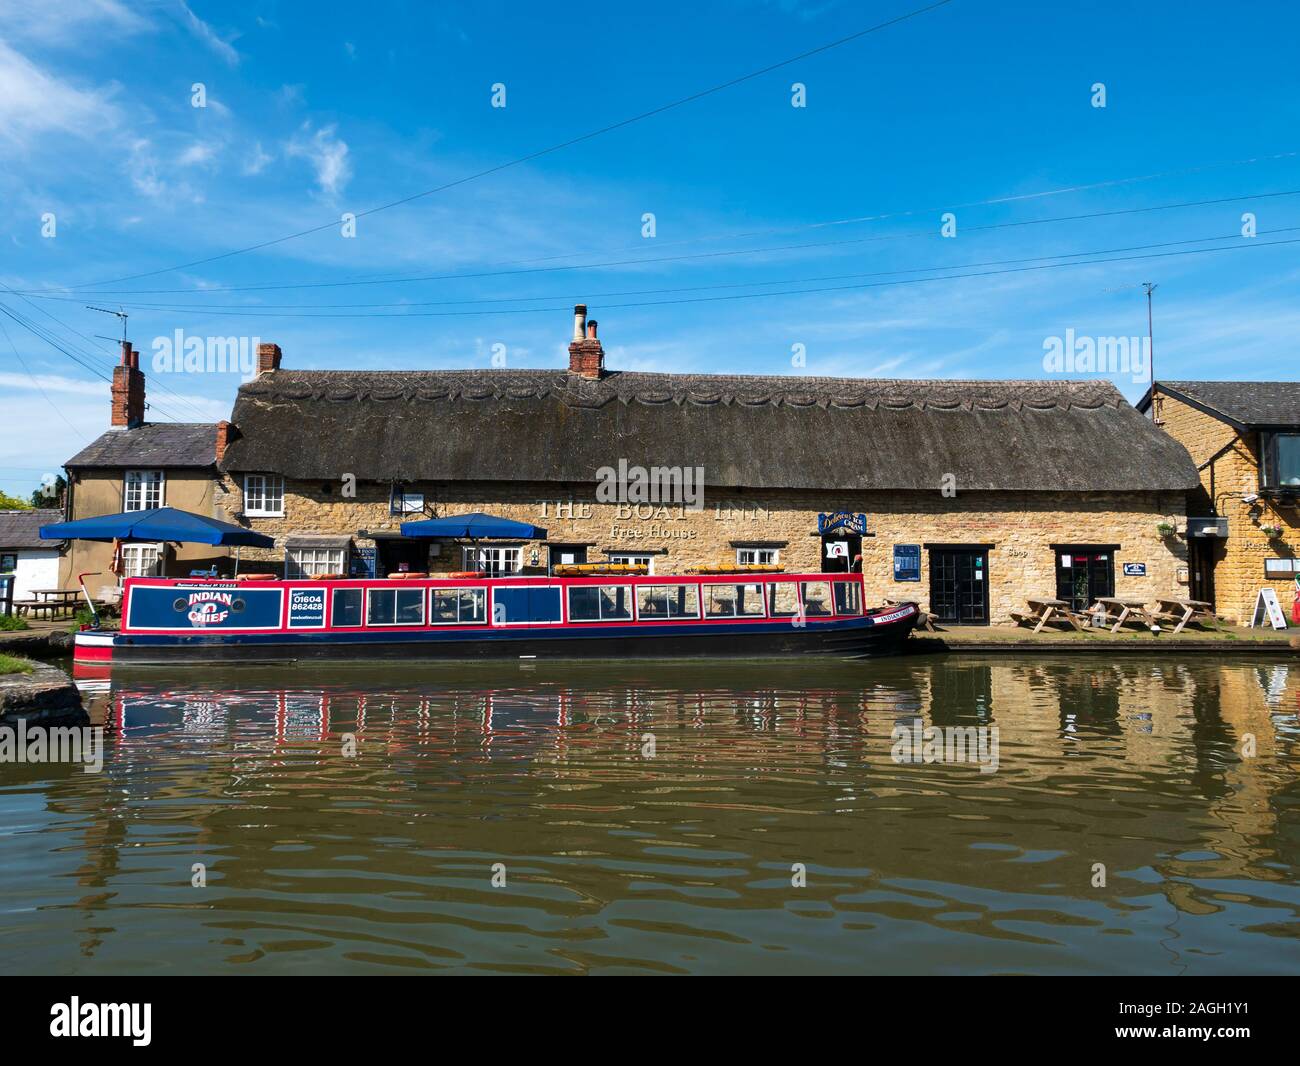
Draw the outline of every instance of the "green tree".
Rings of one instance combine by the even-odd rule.
[[[66,479],[61,475],[57,475],[52,485],[43,485],[31,494],[31,507],[36,508],[48,508],[57,507],[66,487]]]
[[[23,500],[8,495],[0,490],[0,510],[27,510],[32,509],[32,505]]]

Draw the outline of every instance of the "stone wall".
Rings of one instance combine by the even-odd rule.
[[[1264,559],[1296,556],[1300,543],[1300,507],[1279,505],[1263,496],[1254,504],[1243,503],[1243,496],[1260,493],[1260,444],[1258,432],[1240,437],[1232,427],[1169,396],[1162,396],[1160,410],[1163,428],[1187,447],[1200,469],[1203,494],[1188,506],[1193,515],[1216,514],[1228,518],[1228,536],[1215,546],[1214,574],[1216,609],[1221,616],[1237,622],[1249,621],[1259,590],[1266,585],[1274,588],[1288,618],[1295,591],[1293,579],[1265,577]],[[1280,538],[1269,538],[1261,528],[1266,525],[1282,526],[1284,532]]]
[[[1187,595],[1185,543],[1158,535],[1158,522],[1183,523],[1186,512],[1182,494],[969,493],[947,498],[938,493],[825,493],[740,490],[707,495],[699,512],[676,505],[601,504],[595,501],[595,486],[457,483],[411,485],[410,492],[424,492],[427,509],[439,515],[481,511],[545,527],[549,544],[586,544],[589,561],[602,560],[608,551],[656,552],[655,572],[670,573],[701,564],[735,561],[735,545],[757,541],[779,546],[786,571],[821,571],[821,541],[815,530],[819,512],[865,512],[872,535],[863,539],[863,566],[872,602],[888,597],[929,600],[928,552],[922,551],[922,581],[900,584],[893,580],[893,548],[896,543],[989,544],[989,604],[993,621],[1007,621],[1011,610],[1024,608],[1026,597],[1056,595],[1054,543],[1119,545],[1115,552],[1116,595],[1153,599],[1158,595]],[[287,537],[308,534],[351,534],[359,546],[371,543],[357,532],[396,534],[404,521],[422,516],[390,516],[388,485],[357,483],[354,498],[343,497],[341,484],[287,482],[284,517],[248,519],[251,528],[277,538],[276,551],[243,550],[243,568],[279,569]],[[463,569],[459,546],[448,543],[427,565],[431,573]],[[241,510],[242,479],[233,478],[235,492],[226,500],[232,516]],[[1146,576],[1124,577],[1123,562],[1146,563]],[[547,545],[537,543],[537,568],[545,571]]]

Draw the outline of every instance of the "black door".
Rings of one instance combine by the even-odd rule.
[[[1189,555],[1189,588],[1190,598],[1215,604],[1214,570],[1215,566],[1215,553],[1219,546],[1218,541],[1208,538],[1188,537]]]
[[[932,548],[930,558],[930,612],[937,622],[951,624],[988,624],[988,597],[987,551],[983,549]]]
[[[1061,548],[1056,554],[1057,598],[1067,601],[1074,610],[1084,612],[1100,598],[1114,596],[1114,557],[1111,549]]]
[[[376,539],[378,576],[385,576],[390,573],[401,572],[423,572],[427,570],[428,552],[428,543],[420,539],[396,537]]]
[[[859,568],[856,562],[861,553],[862,541],[861,535],[837,533],[823,534],[822,541],[822,572],[835,573],[856,572]]]

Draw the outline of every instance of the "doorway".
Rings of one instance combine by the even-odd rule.
[[[1066,601],[1074,611],[1084,612],[1101,598],[1114,596],[1114,551],[1112,546],[1080,546],[1062,546],[1056,549],[1056,568],[1057,598]]]
[[[822,573],[840,573],[855,572],[858,568],[856,561],[862,552],[862,539],[861,535],[836,532],[823,535],[821,539],[822,546],[821,555]]]
[[[390,573],[405,572],[425,572],[427,568],[429,547],[427,542],[418,538],[400,537],[375,537],[377,552],[377,577],[383,577]]]
[[[1214,578],[1215,568],[1215,556],[1220,542],[1216,539],[1196,537],[1188,537],[1188,563],[1189,595],[1191,599],[1203,601],[1216,607]]]
[[[960,625],[987,625],[989,620],[988,591],[988,549],[980,547],[945,547],[930,547],[930,614],[940,623]]]

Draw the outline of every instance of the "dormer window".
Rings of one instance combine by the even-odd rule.
[[[1300,494],[1300,432],[1263,432],[1262,440],[1261,488]]]

